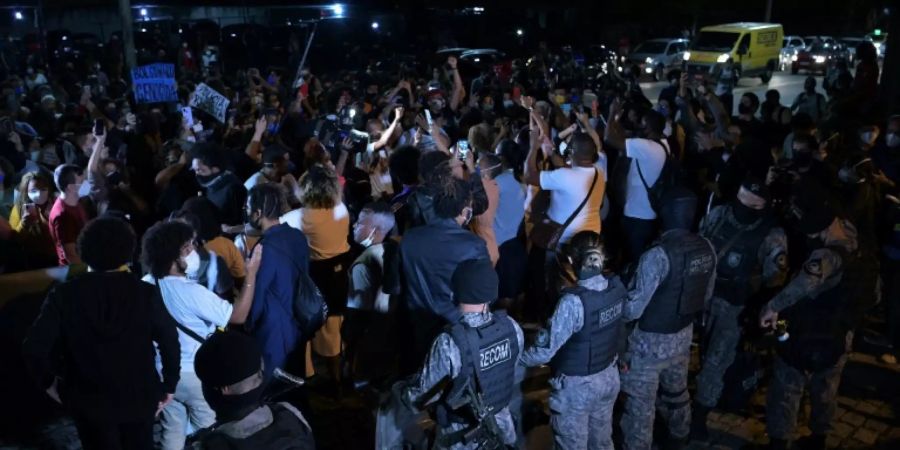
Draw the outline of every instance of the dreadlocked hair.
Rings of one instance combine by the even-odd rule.
[[[433,190],[433,202],[435,214],[440,218],[445,219],[452,219],[460,216],[465,208],[471,205],[472,199],[472,194],[471,189],[468,183],[451,176],[434,177],[430,186]]]

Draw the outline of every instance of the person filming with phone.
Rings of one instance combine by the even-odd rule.
[[[27,173],[22,179],[18,187],[18,196],[12,209],[9,219],[10,226],[16,232],[23,250],[23,257],[21,262],[23,270],[56,266],[57,258],[53,240],[50,234],[49,223],[50,212],[56,199],[56,194],[51,181],[45,175],[38,173]]]

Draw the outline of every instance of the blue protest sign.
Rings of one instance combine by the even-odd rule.
[[[137,67],[132,70],[132,78],[134,86],[134,95],[136,103],[173,102],[178,100],[175,80],[174,75],[174,64],[158,63]]]

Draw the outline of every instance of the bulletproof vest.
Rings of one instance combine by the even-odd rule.
[[[207,450],[239,450],[274,449],[297,450],[315,450],[315,445],[311,430],[292,412],[280,404],[275,403],[268,405],[273,415],[273,421],[270,425],[243,439],[230,436],[220,431],[215,430],[202,438],[200,448]]]
[[[854,303],[859,300],[859,282],[862,274],[857,270],[854,257],[842,248],[828,247],[841,255],[842,260],[841,269],[830,277],[841,277],[840,281],[832,288],[819,294],[814,298],[807,296],[781,312],[780,317],[787,321],[788,340],[778,345],[778,353],[786,363],[800,370],[811,371],[823,370],[834,366],[846,350],[846,333],[855,327],[857,314],[854,310]]]
[[[560,373],[567,375],[584,376],[597,373],[608,367],[615,360],[619,340],[622,332],[621,323],[624,302],[627,296],[627,291],[618,277],[613,277],[604,291],[591,290],[580,286],[566,289],[562,293],[579,296],[584,312],[583,328],[571,336],[549,363],[555,374]]]
[[[642,316],[638,325],[641,330],[654,333],[671,334],[676,333],[691,324],[696,314],[704,309],[706,292],[710,278],[714,275],[715,265],[715,254],[707,241],[701,237],[686,230],[667,231],[657,244],[665,251],[669,261],[669,269],[668,273],[653,295]]]
[[[758,290],[761,283],[762,268],[758,259],[758,251],[774,224],[773,218],[769,217],[761,218],[751,225],[742,226],[734,220],[729,206],[727,211],[709,237],[717,253],[716,280],[714,294],[734,305],[744,305],[746,300]]]
[[[438,425],[445,426],[451,422],[474,425],[479,422],[472,411],[470,399],[457,400],[463,396],[466,385],[473,382],[474,391],[482,398],[480,402],[487,412],[495,414],[508,405],[514,389],[514,371],[519,352],[519,347],[516,333],[511,321],[503,311],[494,312],[492,320],[478,327],[471,327],[461,322],[450,326],[448,332],[460,351],[462,367],[459,374],[452,382],[450,390],[438,405],[437,410]]]

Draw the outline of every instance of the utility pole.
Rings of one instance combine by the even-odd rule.
[[[119,6],[120,17],[122,24],[122,35],[125,69],[123,76],[130,76],[131,71],[136,65],[136,57],[134,44],[133,25],[133,18],[130,0],[118,0]]]
[[[767,4],[765,16],[765,22],[771,22],[772,15],[773,1],[775,0],[767,0]]]

